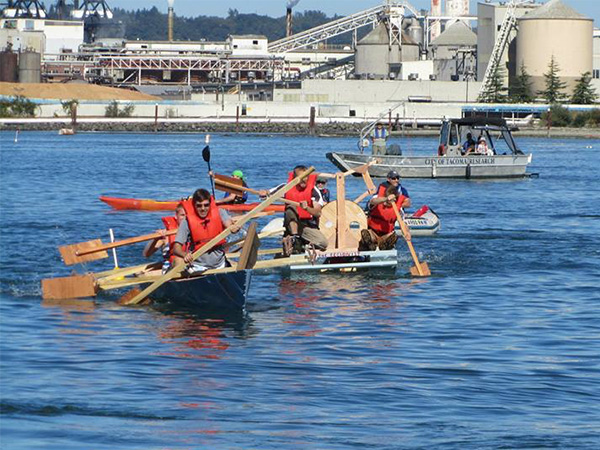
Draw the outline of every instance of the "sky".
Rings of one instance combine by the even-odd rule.
[[[201,15],[226,16],[229,9],[236,9],[241,13],[254,13],[279,17],[285,15],[286,0],[175,0],[174,9],[176,14],[187,17]],[[347,15],[375,6],[382,4],[382,0],[301,0],[294,9],[298,11],[309,10],[321,10],[329,16],[336,14]],[[577,11],[595,20],[595,27],[600,27],[600,0],[562,0]],[[139,9],[157,6],[160,10],[167,11],[167,0],[108,0],[108,4],[112,7],[118,7],[128,9]],[[431,0],[409,0],[416,9],[429,9]],[[471,14],[475,15],[477,0],[471,0]]]

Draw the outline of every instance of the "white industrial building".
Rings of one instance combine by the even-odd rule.
[[[0,29],[7,30],[11,30],[10,36],[13,43],[13,49],[15,48],[14,41],[24,40],[34,32],[42,33],[45,37],[44,42],[44,48],[40,50],[45,59],[58,59],[58,54],[69,53],[77,53],[84,40],[84,25],[83,21],[66,20],[58,20],[27,18],[2,18],[0,21]],[[19,33],[23,33],[23,38],[19,37]]]

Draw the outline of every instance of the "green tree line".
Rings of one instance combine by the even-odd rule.
[[[285,36],[286,22],[285,16],[277,17],[272,17],[264,15],[239,13],[236,9],[230,9],[227,17],[206,16],[188,17],[174,15],[174,39],[179,40],[198,41],[202,39],[209,41],[224,41],[229,35],[252,34],[265,35],[271,42]],[[119,8],[113,10],[115,19],[123,22],[125,26],[125,38],[129,40],[167,40],[167,15],[156,8],[156,7],[131,11]],[[323,24],[340,17],[340,16],[329,17],[322,12],[309,10],[293,14],[293,29],[295,33]],[[331,41],[336,43],[350,42],[349,35]]]

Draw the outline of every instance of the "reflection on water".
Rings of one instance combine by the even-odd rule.
[[[236,314],[227,316],[215,317],[185,312],[167,312],[163,310],[162,314],[168,315],[157,331],[157,336],[160,342],[169,344],[170,349],[169,353],[162,352],[163,355],[167,354],[183,358],[212,359],[221,359],[230,346],[230,338],[236,338],[247,339],[257,334],[258,330],[252,326],[251,320],[244,314]]]

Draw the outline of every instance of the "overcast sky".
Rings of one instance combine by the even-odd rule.
[[[278,17],[285,14],[286,0],[175,0],[174,7],[176,14],[183,16],[209,15],[226,16],[229,9],[236,9],[242,13],[252,13],[263,14]],[[335,14],[346,15],[374,6],[382,4],[382,0],[301,0],[294,9],[298,11],[309,10],[320,10],[330,16]],[[596,28],[600,26],[600,0],[562,0],[567,4],[571,6],[579,12],[594,19]],[[155,5],[161,10],[167,11],[167,0],[108,0],[109,6],[130,9],[139,9]],[[430,0],[413,0],[409,2],[417,8],[429,9]],[[471,0],[471,14],[475,14],[477,0]]]

